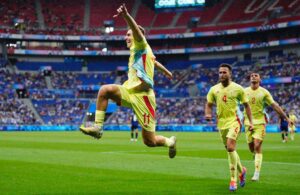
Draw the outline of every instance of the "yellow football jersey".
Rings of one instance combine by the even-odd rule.
[[[207,102],[216,104],[217,110],[217,117],[218,123],[217,125],[220,130],[229,128],[237,122],[239,122],[240,124],[241,119],[239,115],[238,116],[239,108],[239,104],[248,102],[248,100],[243,88],[243,87],[234,82],[232,82],[226,87],[225,87],[220,83],[212,87],[209,91],[207,95]]]
[[[123,85],[126,89],[131,89],[141,84],[142,80],[145,82],[152,88],[154,87],[153,77],[154,75],[154,67],[155,57],[150,47],[145,38],[143,38],[143,40],[139,42],[138,42],[133,39],[133,43],[130,49],[130,56],[128,66],[129,67],[128,74],[128,79]]]
[[[290,121],[295,125],[297,121],[297,117],[293,114],[290,114],[289,117]]]
[[[249,100],[249,104],[251,108],[252,115],[253,125],[261,124],[265,124],[268,122],[267,115],[265,111],[265,107],[270,105],[274,103],[275,102],[272,96],[268,90],[262,87],[260,87],[255,90],[254,90],[250,87],[248,87],[244,89]],[[244,111],[245,118],[245,122],[244,120],[245,125],[249,125],[249,120]]]

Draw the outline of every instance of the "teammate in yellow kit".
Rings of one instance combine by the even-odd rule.
[[[217,107],[217,126],[222,139],[228,154],[230,174],[231,179],[229,189],[231,191],[237,191],[237,176],[239,172],[240,185],[242,188],[245,184],[246,168],[242,166],[238,153],[236,151],[236,143],[241,127],[241,120],[238,115],[239,109],[239,103],[242,103],[244,105],[247,115],[250,120],[250,125],[248,128],[252,130],[252,120],[251,111],[250,107],[248,103],[248,99],[244,91],[243,87],[239,85],[231,80],[232,74],[232,67],[228,64],[221,64],[219,68],[219,79],[220,83],[216,84],[210,89],[207,95],[207,103],[205,109],[205,117],[208,121],[212,119],[212,108],[215,103]]]
[[[279,105],[273,100],[272,96],[267,89],[260,86],[261,79],[259,73],[252,73],[250,76],[251,85],[245,89],[246,94],[249,100],[249,104],[251,108],[252,114],[252,119],[254,127],[252,131],[249,130],[250,121],[246,115],[244,121],[246,132],[246,137],[249,148],[251,152],[255,154],[255,171],[251,181],[258,181],[259,179],[260,171],[263,157],[262,152],[262,144],[266,133],[267,115],[265,111],[265,106],[271,106],[280,116],[288,121],[288,118]]]
[[[154,86],[153,78],[154,74],[154,67],[155,67],[162,71],[170,79],[172,75],[165,67],[155,60],[155,57],[151,49],[144,36],[144,29],[140,26],[138,26],[134,19],[130,15],[127,10],[125,4],[123,4],[117,9],[117,13],[114,17],[122,16],[125,20],[130,28],[127,32],[125,38],[127,46],[130,50],[128,80],[122,85],[111,84],[102,86],[98,93],[96,109],[95,124],[90,127],[81,126],[80,129],[83,133],[94,137],[100,139],[103,133],[103,124],[108,101],[110,98],[119,105],[132,108],[138,119],[138,121],[142,128],[142,135],[144,143],[149,147],[164,146],[169,147],[169,157],[174,158],[176,154],[176,137],[174,136],[168,138],[161,136],[155,134],[156,122],[155,114],[156,104],[155,96],[153,88]]]
[[[294,141],[294,137],[296,128],[297,118],[294,112],[294,110],[292,110],[289,114],[289,118],[291,122],[291,126],[289,128],[290,132],[291,140]]]

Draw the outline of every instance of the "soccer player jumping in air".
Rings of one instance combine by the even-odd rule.
[[[251,181],[258,181],[259,179],[260,171],[263,157],[262,152],[262,145],[264,137],[266,133],[267,116],[265,109],[266,106],[271,106],[279,115],[290,123],[289,119],[280,106],[274,101],[272,96],[268,90],[260,86],[261,79],[259,73],[251,73],[250,78],[251,85],[245,89],[246,94],[249,99],[249,103],[252,112],[253,122],[254,127],[252,131],[249,130],[249,120],[247,116],[245,116],[245,122],[244,120],[246,134],[246,138],[249,146],[250,151],[255,154],[255,161],[254,159],[255,171]]]
[[[228,154],[229,167],[230,173],[230,179],[231,177],[229,188],[230,191],[237,191],[237,176],[239,172],[240,187],[244,187],[245,183],[246,168],[242,166],[238,153],[236,151],[236,143],[241,127],[241,121],[238,115],[239,109],[239,103],[241,103],[245,106],[246,113],[249,119],[249,127],[251,131],[253,129],[252,120],[251,110],[243,87],[239,85],[231,80],[232,72],[232,67],[228,64],[221,64],[219,68],[219,81],[221,82],[213,86],[209,91],[207,95],[207,103],[205,109],[205,117],[208,121],[212,119],[212,108],[215,103],[217,107],[217,126],[222,139]]]
[[[120,16],[124,18],[130,28],[127,32],[125,38],[127,46],[130,50],[128,80],[122,85],[111,84],[102,86],[98,93],[96,108],[95,124],[90,127],[81,126],[80,130],[84,133],[98,139],[103,135],[103,125],[105,114],[109,99],[115,101],[118,105],[128,107],[133,109],[142,128],[142,135],[145,145],[151,147],[164,146],[169,148],[169,157],[174,158],[176,154],[176,137],[174,136],[169,138],[155,134],[156,123],[155,114],[156,104],[155,95],[153,90],[154,84],[153,80],[154,74],[154,67],[155,67],[162,71],[168,78],[172,78],[172,75],[163,65],[156,61],[152,50],[146,40],[144,34],[144,29],[137,24],[127,11],[125,4],[123,4],[117,9],[117,13],[114,17]]]

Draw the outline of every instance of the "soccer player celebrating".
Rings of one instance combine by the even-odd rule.
[[[253,129],[252,120],[251,110],[245,93],[243,87],[239,85],[231,80],[232,74],[232,67],[228,64],[221,64],[219,68],[219,81],[221,82],[213,86],[209,91],[207,95],[207,103],[205,109],[205,116],[206,120],[212,120],[212,108],[215,103],[217,107],[217,126],[222,139],[226,149],[228,153],[228,157],[230,174],[231,179],[229,189],[231,191],[237,191],[237,176],[239,172],[240,185],[242,188],[245,184],[246,168],[242,166],[238,153],[236,151],[236,143],[241,127],[241,123],[240,119],[238,115],[239,109],[239,103],[242,103],[244,105],[247,115],[250,120],[249,127],[251,131]]]
[[[292,110],[289,115],[289,118],[291,122],[290,131],[290,136],[292,137],[290,137],[292,141],[294,141],[294,137],[296,128],[297,118],[294,112],[294,110]]]
[[[142,128],[142,135],[145,145],[151,147],[164,146],[169,148],[169,157],[174,158],[176,154],[176,137],[174,136],[169,138],[155,134],[156,121],[155,116],[156,102],[153,88],[154,86],[153,78],[154,74],[154,66],[166,74],[169,79],[173,76],[166,68],[156,61],[152,50],[146,40],[144,34],[144,29],[138,25],[128,12],[124,3],[117,9],[117,13],[114,17],[122,16],[125,20],[130,28],[127,32],[125,38],[127,46],[130,50],[128,80],[122,85],[111,84],[102,86],[98,93],[96,108],[95,124],[90,127],[81,126],[80,129],[83,133],[99,139],[103,133],[103,124],[108,101],[110,99],[114,101],[119,105],[132,108],[134,111]]]
[[[272,96],[267,89],[260,86],[261,79],[259,73],[252,73],[250,76],[251,85],[245,89],[246,94],[249,100],[249,104],[251,108],[253,120],[253,130],[251,131],[248,126],[252,124],[249,119],[246,115],[244,121],[246,133],[246,137],[250,151],[255,154],[255,161],[254,159],[255,169],[254,176],[252,177],[252,181],[258,181],[259,179],[260,171],[263,157],[262,152],[262,145],[265,134],[266,134],[265,129],[266,129],[267,117],[265,110],[265,106],[269,105],[283,118],[289,121],[288,117],[286,115],[280,106],[273,100]]]

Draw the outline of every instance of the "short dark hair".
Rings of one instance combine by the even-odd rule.
[[[256,74],[261,75],[257,72],[254,72],[254,71],[250,73],[250,77],[252,74]]]
[[[228,68],[230,71],[231,73],[232,71],[232,66],[231,65],[226,63],[222,63],[219,67],[219,68],[224,67]]]

